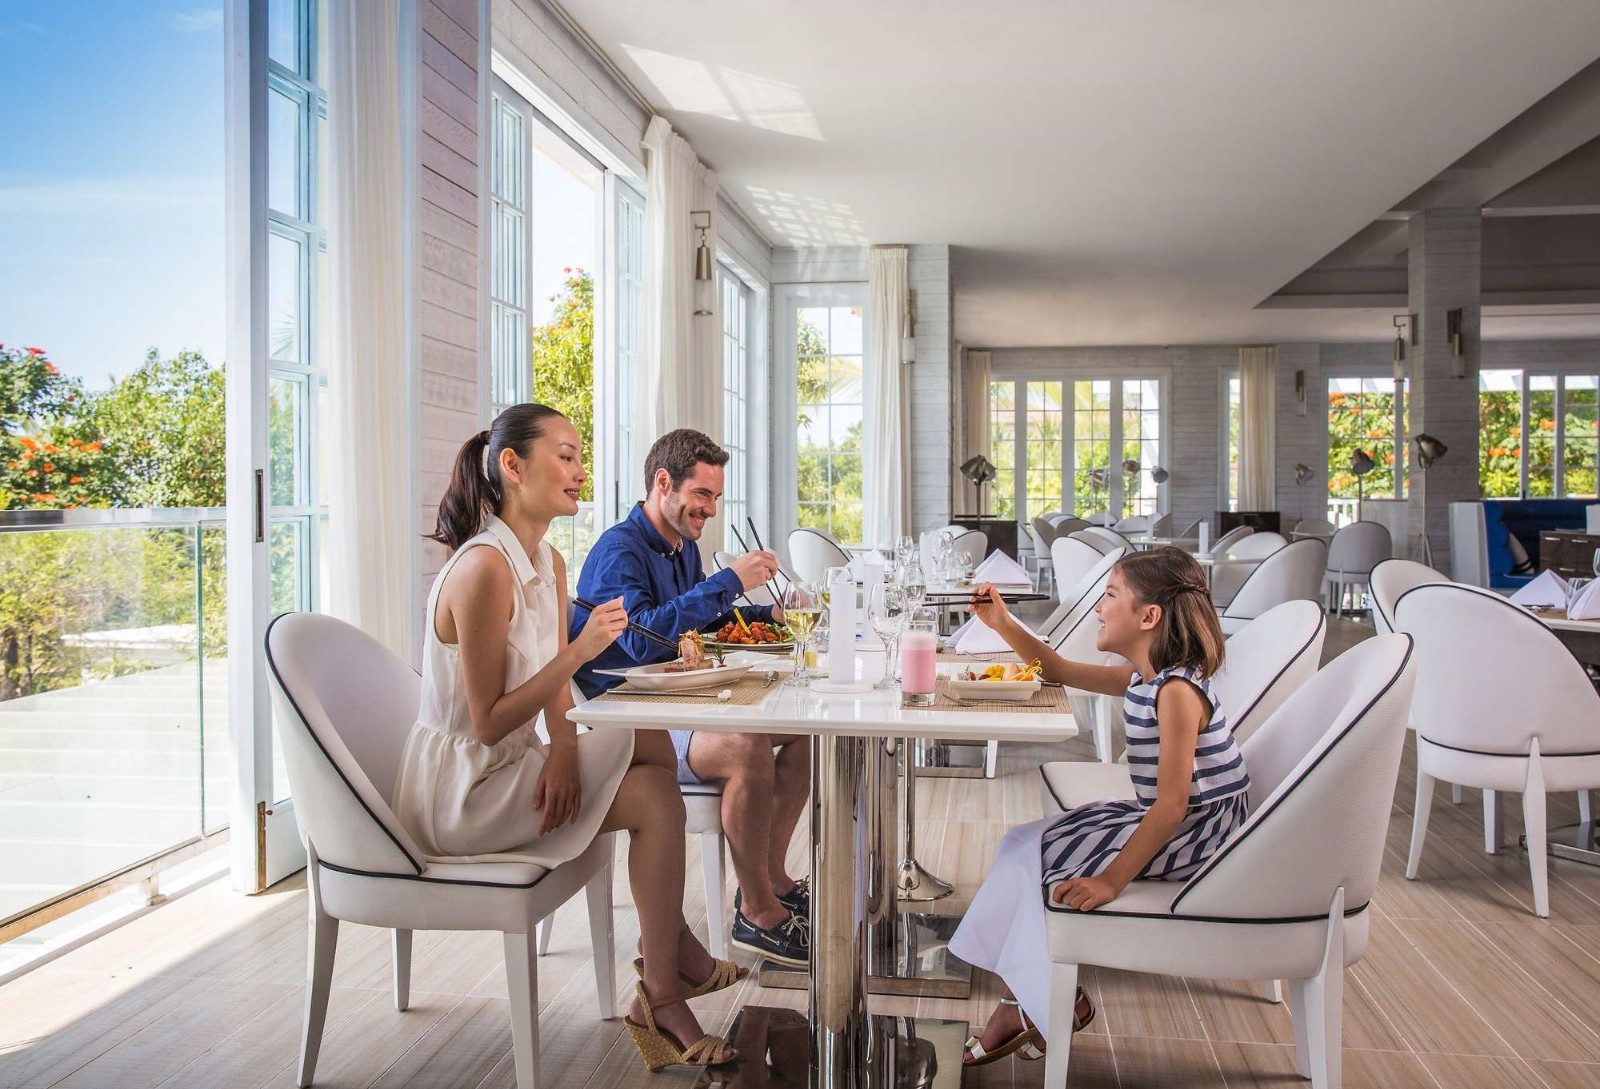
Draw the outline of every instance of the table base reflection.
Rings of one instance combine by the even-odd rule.
[[[873,994],[919,997],[964,998],[970,996],[972,967],[949,951],[948,943],[962,916],[900,912],[869,927],[867,941],[868,962],[867,991]],[[757,973],[760,986],[781,989],[805,989],[809,982],[808,970],[762,959]]]
[[[1600,835],[1600,821],[1592,821],[1588,825],[1574,824],[1547,828],[1547,853],[1551,856],[1600,868],[1600,850],[1596,849],[1597,839]],[[1527,838],[1524,834],[1519,837],[1519,845],[1527,850]]]
[[[872,1015],[860,1040],[860,1053],[852,1058],[848,1089],[960,1089],[963,1071],[961,1060],[969,1025],[964,1022]],[[731,1066],[705,1069],[694,1084],[694,1089],[814,1089],[810,1064],[812,1028],[803,1012],[782,1008],[747,1006],[737,1015],[726,1037],[740,1053],[740,1060]]]

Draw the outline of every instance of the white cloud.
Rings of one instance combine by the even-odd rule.
[[[223,183],[220,176],[214,180],[187,178],[172,180],[153,178],[115,178],[67,180],[55,183],[0,184],[0,211],[8,215],[48,216],[61,215],[79,216],[109,211],[121,213],[193,206],[200,203],[220,203],[223,197]]]
[[[183,33],[202,33],[221,27],[223,22],[223,13],[221,8],[196,8],[185,11],[178,11],[170,14],[168,20],[170,27]]]

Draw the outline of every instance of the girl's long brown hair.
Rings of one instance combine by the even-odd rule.
[[[1223,667],[1225,639],[1202,569],[1190,554],[1172,546],[1125,555],[1115,565],[1127,587],[1141,604],[1161,606],[1162,614],[1150,652],[1151,664],[1158,672],[1173,667],[1194,668],[1204,677],[1212,677]]]
[[[468,439],[458,452],[448,487],[440,503],[436,530],[428,538],[447,545],[453,551],[481,531],[488,515],[499,511],[504,498],[498,465],[500,452],[509,448],[524,458],[529,458],[533,442],[544,434],[549,420],[564,417],[558,410],[539,404],[527,403],[511,406],[499,414],[489,428]]]

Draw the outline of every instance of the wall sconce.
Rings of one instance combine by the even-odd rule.
[[[908,288],[906,294],[906,299],[901,334],[902,339],[901,352],[901,362],[906,363],[915,362],[915,304],[916,292]]]
[[[1307,413],[1307,394],[1305,372],[1298,369],[1294,374],[1294,390],[1297,415],[1304,417]]]
[[[1433,436],[1421,432],[1414,438],[1418,449],[1418,461],[1423,470],[1427,470],[1437,461],[1443,458],[1448,451],[1447,445]]]
[[[1394,316],[1395,337],[1392,348],[1393,380],[1397,385],[1405,380],[1406,342],[1404,333],[1411,319],[1410,314]]]
[[[701,288],[700,284],[709,283],[713,279],[712,256],[708,241],[711,214],[709,210],[699,210],[690,212],[693,228],[699,231],[699,238],[695,253],[695,285],[694,292],[696,307],[692,313],[696,316],[710,316],[714,312],[705,298],[710,288]]]
[[[1463,319],[1463,308],[1456,308],[1447,311],[1447,335],[1452,357],[1452,373],[1455,378],[1465,378],[1464,338],[1462,329]]]
[[[1304,486],[1309,483],[1314,479],[1314,471],[1307,465],[1303,463],[1297,463],[1294,467],[1294,479],[1297,486]]]
[[[1170,472],[1163,467],[1157,466],[1151,470],[1152,479],[1155,484],[1160,485],[1165,484],[1170,478]]]

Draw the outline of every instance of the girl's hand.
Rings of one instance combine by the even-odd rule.
[[[613,643],[628,624],[628,617],[620,596],[619,597],[611,601],[601,604],[593,610],[579,635],[572,645],[583,661],[592,660]]]
[[[577,818],[581,808],[581,787],[575,746],[564,745],[551,747],[535,785],[532,809],[544,812],[538,833],[542,836]]]
[[[979,620],[997,632],[1001,632],[1010,619],[1010,613],[999,591],[991,583],[984,583],[975,589],[967,608],[968,612],[977,616]]]
[[[1120,893],[1121,889],[1103,876],[1088,876],[1069,879],[1057,885],[1052,891],[1052,898],[1055,903],[1072,907],[1080,911],[1089,911],[1109,903]]]

